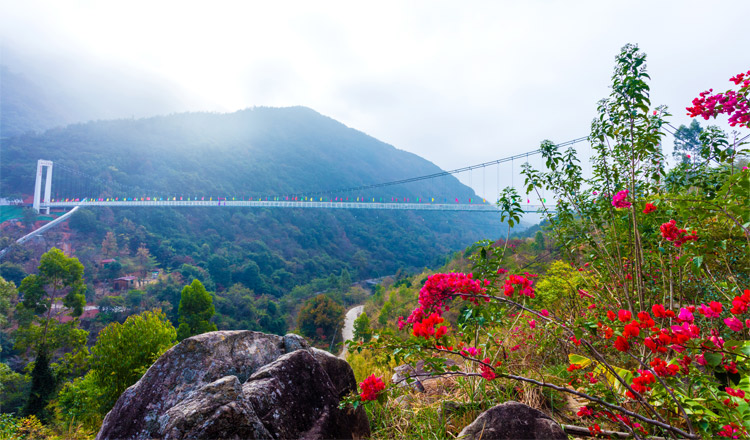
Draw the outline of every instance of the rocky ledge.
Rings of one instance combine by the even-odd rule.
[[[139,381],[125,391],[105,418],[96,439],[149,439],[153,438],[176,439],[289,439],[364,438],[370,435],[368,420],[363,408],[344,410],[337,408],[341,397],[357,389],[354,375],[348,363],[324,351],[310,347],[302,337],[292,334],[280,336],[248,331],[223,331],[203,334],[186,339],[166,352],[153,364]]]

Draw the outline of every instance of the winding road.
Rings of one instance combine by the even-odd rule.
[[[364,305],[358,305],[348,310],[345,316],[344,328],[342,328],[342,334],[344,342],[341,354],[338,357],[345,360],[347,352],[346,341],[353,339],[353,327],[354,321],[363,311]]]

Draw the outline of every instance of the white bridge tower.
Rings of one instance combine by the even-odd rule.
[[[40,202],[42,197],[41,188],[44,168],[47,168],[44,196],[44,203],[50,203],[51,195],[52,174],[53,162],[48,160],[43,160],[39,159],[37,165],[37,169],[33,202],[33,208],[38,214],[40,211]],[[45,213],[49,214],[50,207],[45,208]]]

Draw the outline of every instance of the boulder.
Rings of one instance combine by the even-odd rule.
[[[105,418],[96,439],[197,438],[227,439],[274,438],[354,438],[369,436],[369,424],[363,410],[345,411],[337,409],[340,397],[356,389],[353,372],[346,362],[322,351],[311,348],[304,339],[296,335],[279,336],[247,331],[222,331],[203,334],[186,339],[166,352],[153,364],[139,381],[125,391]]]
[[[496,406],[482,413],[469,425],[464,428],[459,434],[458,439],[467,440],[524,440],[528,439],[549,440],[567,440],[568,437],[558,423],[542,412],[520,403],[511,401]]]

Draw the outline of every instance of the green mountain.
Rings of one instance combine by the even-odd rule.
[[[180,196],[185,197],[289,197],[390,198],[478,200],[472,190],[450,176],[407,184],[356,191],[339,190],[440,172],[437,166],[411,153],[404,152],[305,107],[286,108],[254,108],[230,114],[190,113],[131,120],[96,121],[1,140],[0,192],[9,195],[31,194],[37,158],[55,162],[54,197],[65,197],[70,193],[90,197]],[[496,214],[411,211],[215,208],[186,208],[165,209],[135,208],[100,208],[82,212],[72,224],[85,244],[76,247],[85,263],[101,257],[101,243],[107,231],[115,232],[120,249],[134,255],[142,242],[164,270],[178,270],[185,265],[205,271],[220,291],[238,282],[261,292],[282,296],[294,286],[348,270],[356,280],[394,273],[400,269],[416,269],[442,262],[448,254],[475,241],[497,235],[500,227]]]

